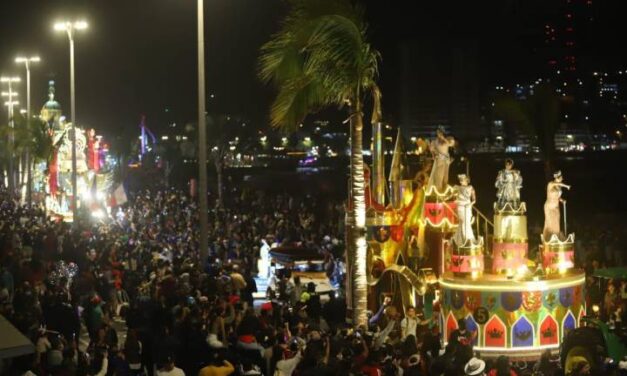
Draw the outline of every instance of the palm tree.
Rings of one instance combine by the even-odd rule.
[[[307,115],[321,108],[334,105],[347,107],[349,116],[351,141],[350,178],[350,213],[347,217],[347,251],[349,306],[352,310],[354,322],[359,325],[367,324],[367,273],[366,268],[367,246],[365,235],[366,210],[365,201],[364,163],[362,154],[363,104],[367,95],[371,95],[375,103],[374,117],[378,121],[380,93],[376,81],[380,56],[367,41],[363,10],[348,0],[295,0],[279,31],[262,47],[259,62],[259,76],[264,82],[273,84],[279,89],[270,111],[271,124],[286,131],[294,131]]]
[[[555,147],[555,134],[559,126],[560,118],[560,98],[555,89],[552,85],[545,83],[535,87],[533,94],[522,100],[517,99],[512,96],[504,96],[495,100],[495,113],[524,132],[533,137],[536,137],[539,143],[538,145],[545,165],[545,176],[550,179],[554,169]]]
[[[6,126],[0,127],[0,147],[3,151],[1,158],[5,160],[13,156],[23,161],[23,166],[19,181],[19,188],[25,184],[29,187],[32,187],[32,175],[29,173],[37,162],[46,161],[50,158],[53,148],[52,139],[47,130],[47,126],[45,122],[39,119],[33,118],[29,123],[22,115],[15,115],[13,128]],[[14,140],[11,151],[9,148],[9,144],[3,141],[7,139],[10,133]],[[26,164],[26,158],[23,158],[27,152],[30,156],[28,166]]]

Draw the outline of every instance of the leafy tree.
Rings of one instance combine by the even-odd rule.
[[[295,131],[307,115],[328,106],[339,106],[348,109],[351,138],[350,181],[350,214],[347,218],[347,252],[349,305],[352,309],[354,322],[360,324],[367,324],[367,272],[366,268],[367,246],[365,235],[365,224],[366,216],[364,166],[362,150],[363,142],[363,102],[369,94],[375,102],[374,121],[380,116],[380,93],[377,84],[379,53],[368,43],[363,9],[348,0],[294,0],[280,30],[262,47],[259,62],[259,75],[262,80],[275,86],[279,90],[270,110],[271,125],[289,132]]]

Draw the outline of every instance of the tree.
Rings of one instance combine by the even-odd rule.
[[[555,147],[555,134],[559,126],[560,118],[560,98],[555,89],[552,85],[545,83],[535,87],[533,94],[524,99],[520,100],[510,95],[498,98],[495,102],[495,113],[525,133],[533,137],[536,137],[539,143],[538,145],[545,165],[545,176],[550,180],[554,169]]]
[[[14,127],[4,126],[0,127],[0,147],[3,151],[1,157],[3,160],[3,164],[8,165],[8,159],[12,156],[22,163],[23,168],[19,177],[18,188],[25,184],[29,187],[32,187],[31,174],[29,172],[37,162],[48,161],[52,153],[53,148],[52,139],[48,132],[46,123],[38,118],[34,118],[28,123],[25,117],[17,114],[14,119]],[[6,141],[10,134],[13,135],[12,149],[10,149],[10,144]],[[24,158],[27,153],[30,154],[28,166],[26,166],[26,158]]]
[[[334,105],[348,108],[351,138],[350,181],[350,213],[347,217],[347,261],[349,276],[347,290],[350,294],[348,304],[352,309],[354,322],[360,325],[367,324],[367,272],[366,268],[367,246],[365,235],[366,216],[364,166],[362,150],[363,106],[366,95],[371,95],[375,103],[374,120],[378,122],[380,94],[376,81],[380,56],[367,41],[363,10],[348,0],[294,0],[280,30],[272,36],[271,40],[262,46],[259,61],[259,75],[262,80],[278,88],[278,93],[271,107],[270,113],[271,125],[287,131],[294,131],[307,115],[325,107]]]

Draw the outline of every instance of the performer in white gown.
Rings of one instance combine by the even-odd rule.
[[[433,164],[428,185],[429,187],[433,186],[440,192],[444,192],[448,184],[449,168],[451,162],[451,158],[449,152],[449,148],[455,146],[455,140],[451,137],[445,137],[444,133],[440,128],[436,132],[437,138],[431,141],[430,148],[433,158]]]
[[[455,186],[458,221],[458,226],[453,238],[454,242],[459,246],[466,244],[467,241],[474,242],[475,240],[475,236],[472,227],[472,208],[476,201],[476,195],[473,186],[469,184],[470,180],[468,176],[464,174],[460,174],[458,177],[460,185]]]
[[[545,224],[544,222],[543,236],[544,240],[548,242],[554,234],[559,238],[561,237],[560,219],[560,210],[559,205],[561,202],[565,202],[561,197],[563,187],[570,190],[571,186],[562,183],[563,179],[560,171],[554,172],[554,180],[548,183],[547,188],[547,198],[544,206]]]
[[[258,278],[269,278],[270,274],[270,257],[269,252],[271,247],[267,240],[262,238],[261,241],[260,253],[260,257],[257,263],[258,271]]]

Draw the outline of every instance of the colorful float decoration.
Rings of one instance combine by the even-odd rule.
[[[49,81],[48,100],[44,105],[40,113],[40,117],[46,126],[46,130],[52,145],[52,152],[48,161],[40,163],[36,169],[35,181],[41,182],[35,186],[35,190],[44,200],[49,215],[64,221],[73,221],[73,209],[71,205],[73,192],[72,187],[72,143],[71,138],[72,124],[66,121],[62,113],[61,106],[55,99],[55,90],[54,81]],[[86,130],[76,126],[76,161],[78,204],[80,210],[82,204],[93,214],[98,217],[106,215],[106,194],[111,186],[112,177],[106,162],[108,149],[101,136],[97,136],[93,129]]]
[[[475,349],[487,357],[505,354],[515,358],[528,358],[537,356],[546,349],[557,351],[564,335],[575,328],[585,313],[585,303],[583,296],[584,273],[574,268],[574,234],[566,235],[565,220],[563,231],[560,227],[561,188],[568,187],[561,182],[561,174],[547,186],[546,223],[540,249],[541,261],[537,264],[527,259],[528,247],[526,205],[520,198],[522,175],[513,168],[513,161],[508,160],[496,179],[497,197],[492,221],[474,207],[474,195],[469,176],[459,175],[459,185],[451,186],[448,182],[449,149],[455,142],[440,131],[429,147],[433,160],[412,179],[407,175],[400,133],[397,137],[389,179],[390,200],[386,203],[385,186],[383,151],[377,139],[381,137],[376,125],[373,129],[374,140],[372,176],[368,176],[367,218],[369,253],[369,302],[374,310],[382,294],[394,296],[397,304],[423,306],[426,316],[432,315],[445,341],[462,319],[470,330],[476,331]]]

